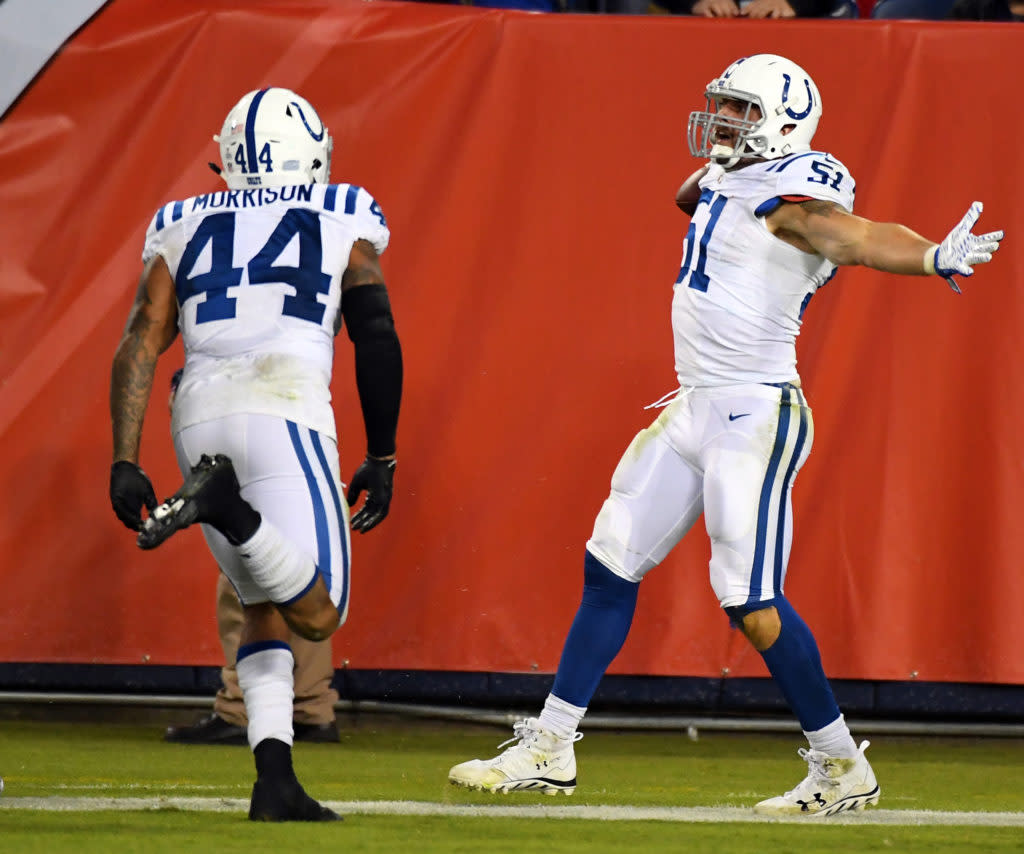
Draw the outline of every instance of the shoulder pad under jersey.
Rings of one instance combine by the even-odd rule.
[[[766,169],[766,177],[774,177],[774,197],[804,197],[835,202],[852,213],[854,202],[855,182],[845,165],[828,153],[811,151],[781,159]]]
[[[378,254],[382,254],[388,246],[390,235],[385,216],[380,206],[371,194],[363,188],[352,184],[331,184],[326,189],[324,207],[351,220],[357,239],[365,239],[373,245]]]

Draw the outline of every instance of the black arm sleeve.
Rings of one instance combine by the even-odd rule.
[[[351,288],[343,293],[341,308],[348,334],[354,345],[356,378],[367,438],[367,452],[374,457],[382,457],[394,454],[396,449],[396,434],[402,387],[403,367],[400,343],[395,329],[386,288],[383,284],[370,284]]]

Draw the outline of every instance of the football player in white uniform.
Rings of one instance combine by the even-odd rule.
[[[937,245],[899,224],[875,222],[853,215],[854,181],[840,160],[810,147],[821,113],[821,98],[811,77],[795,63],[773,54],[738,59],[706,88],[706,108],[689,116],[690,153],[709,160],[681,186],[675,201],[691,218],[671,309],[679,387],[654,423],[635,437],[612,476],[611,493],[599,513],[586,550],[582,604],[567,637],[554,684],[540,716],[516,723],[512,745],[494,759],[466,761],[450,769],[449,778],[454,784],[489,790],[535,789],[571,793],[577,784],[574,750],[578,726],[604,672],[624,643],[634,612],[639,581],[667,555],[703,513],[711,544],[710,581],[722,607],[759,653],[804,730],[810,747],[799,752],[809,765],[809,775],[791,791],[756,804],[757,813],[825,816],[878,803],[880,789],[861,745],[855,743],[834,698],[813,635],[783,594],[792,534],[791,489],[812,445],[813,425],[796,366],[795,341],[808,300],[844,264],[909,275],[942,275],[956,291],[955,273],[967,277],[997,249],[1003,232],[973,235],[980,203]]]
[[[285,88],[250,91],[228,114],[218,140],[227,190],[164,204],[156,213],[146,235],[140,286],[113,363],[111,385],[113,444],[110,496],[117,517],[138,534],[138,546],[153,549],[176,531],[198,521],[211,551],[246,607],[237,665],[257,772],[248,816],[254,820],[336,820],[340,817],[307,795],[292,770],[293,655],[288,644],[290,630],[312,641],[328,638],[346,618],[349,600],[350,545],[348,507],[342,501],[336,429],[330,394],[334,339],[343,323],[354,345],[357,384],[367,437],[367,456],[353,476],[346,499],[353,506],[364,490],[367,500],[350,521],[355,530],[368,531],[387,515],[392,494],[403,359],[378,258],[390,240],[385,218],[373,196],[355,184],[329,184],[332,138],[310,102]],[[138,464],[140,437],[157,359],[181,330],[186,360],[171,419],[175,450],[185,481],[179,492],[158,506],[151,483]]]

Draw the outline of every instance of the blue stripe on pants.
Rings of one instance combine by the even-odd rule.
[[[783,481],[780,499],[779,515],[776,534],[775,563],[773,577],[775,594],[781,593],[784,558],[783,551],[785,536],[786,513],[788,504],[787,497],[795,472],[801,456],[803,447],[808,431],[808,418],[805,410],[801,407],[799,411],[800,422],[795,447]]]
[[[780,463],[785,449],[790,417],[790,388],[782,387],[781,392],[780,412],[775,442],[762,486],[758,514],[754,556],[752,567],[750,589],[746,604],[751,604],[760,600],[763,592],[762,582],[766,543],[768,520],[771,510],[771,498]]]
[[[349,579],[348,575],[349,559],[347,539],[345,533],[347,525],[347,521],[336,486],[334,477],[329,467],[319,434],[314,431],[309,431],[315,452],[329,487],[336,515],[342,556],[341,579],[341,591],[337,608],[340,614],[345,614],[349,592]]]
[[[318,556],[316,569],[318,573],[324,575],[326,580],[330,578],[331,566],[330,541],[325,507],[309,459],[301,442],[298,425],[291,421],[287,421],[288,431],[299,463],[307,482],[313,507]]]

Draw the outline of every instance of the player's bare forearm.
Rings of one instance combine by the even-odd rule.
[[[137,336],[128,334],[122,339],[114,358],[111,375],[110,402],[113,436],[113,459],[137,462],[144,418],[152,387],[157,355],[148,350]]]
[[[171,343],[176,335],[177,306],[173,296],[173,284],[162,262],[155,273],[152,265],[144,272],[122,337],[114,356],[111,373],[110,406],[113,437],[113,459],[137,462],[144,418],[152,387],[156,364],[159,356]]]
[[[925,275],[922,259],[926,250],[935,244],[903,225],[896,223],[880,223],[852,214],[833,202],[812,200],[792,205],[784,205],[774,223],[777,228],[806,242],[809,247],[838,265],[859,265],[886,272],[909,275]]]
[[[871,222],[865,242],[860,248],[860,259],[856,263],[881,271],[906,275],[926,275],[922,260],[926,251],[936,246],[935,242],[930,241],[903,225],[896,223],[883,223]]]

